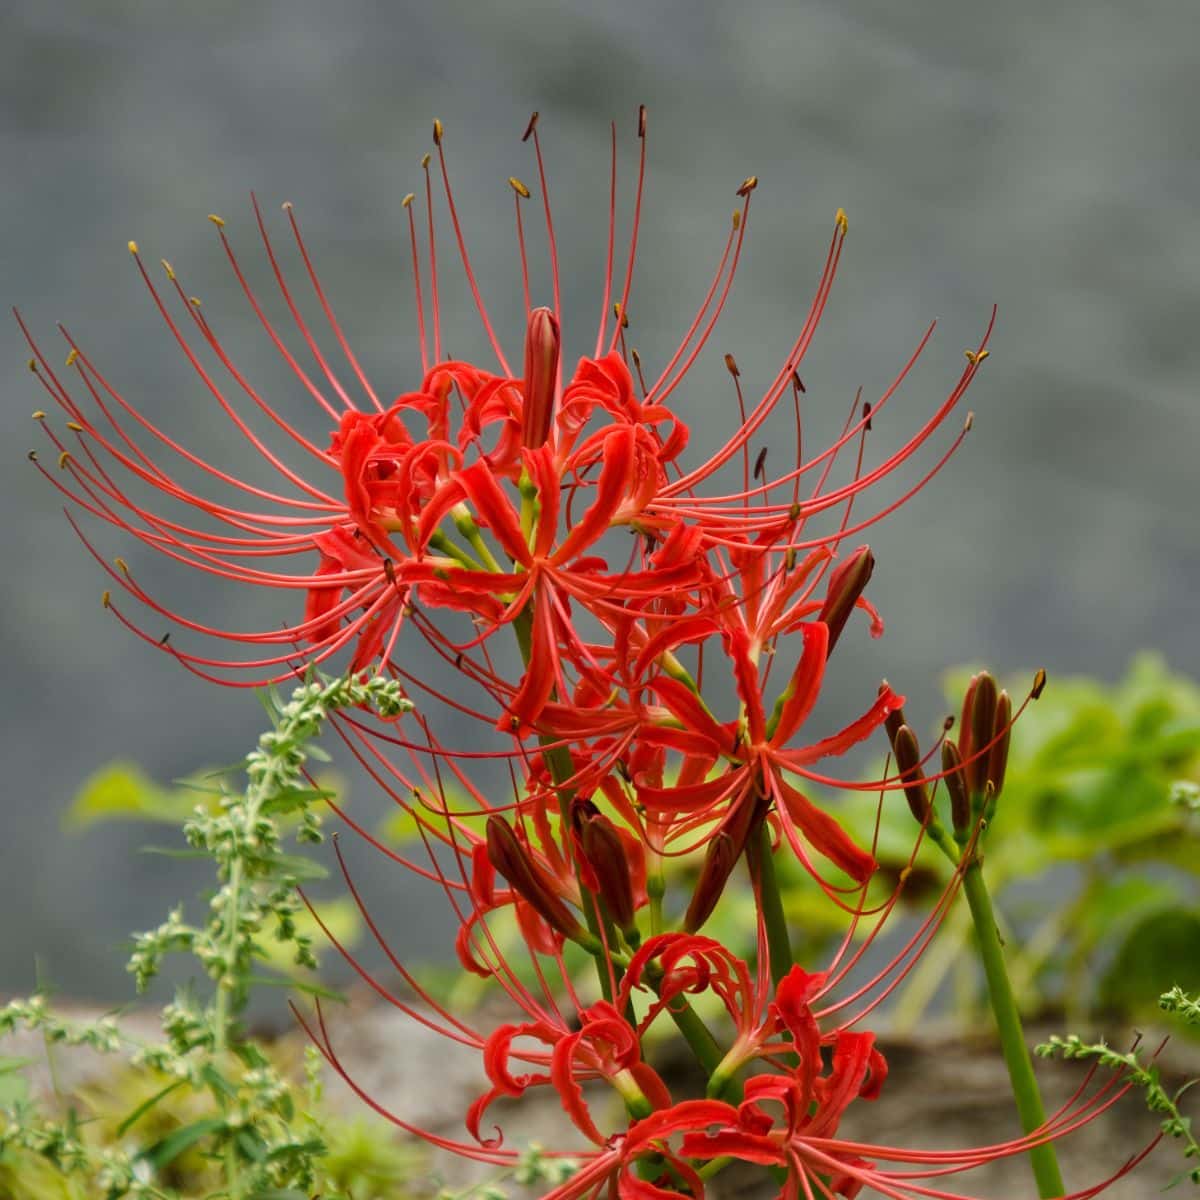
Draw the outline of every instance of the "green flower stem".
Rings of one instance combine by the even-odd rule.
[[[963,887],[974,924],[987,983],[990,1001],[1023,1130],[1028,1134],[1045,1123],[1045,1112],[1033,1069],[1031,1056],[1025,1039],[1015,998],[1006,968],[994,912],[978,857],[973,857],[963,873]],[[1039,1195],[1043,1200],[1064,1195],[1065,1191],[1053,1142],[1047,1142],[1030,1149],[1029,1156]]]
[[[761,907],[765,926],[772,979],[777,986],[793,967],[794,961],[771,846],[769,827],[764,821],[751,845],[751,865],[757,876]]]

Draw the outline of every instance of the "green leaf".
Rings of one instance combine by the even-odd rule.
[[[139,1157],[147,1161],[157,1170],[161,1170],[193,1146],[209,1136],[227,1130],[227,1124],[225,1118],[205,1118],[177,1129],[141,1153]]]
[[[79,790],[63,818],[65,828],[78,831],[104,821],[133,820],[179,824],[190,815],[196,804],[195,797],[180,790],[163,789],[147,776],[138,765],[126,761],[117,761],[100,768],[91,774]]]
[[[1101,983],[1101,1002],[1128,1013],[1157,1008],[1157,996],[1177,985],[1190,992],[1200,989],[1200,912],[1165,909],[1154,913],[1139,922],[1128,934]]]
[[[156,1106],[163,1098],[187,1082],[184,1078],[174,1081],[137,1106],[116,1128],[116,1137],[121,1138],[143,1116]]]

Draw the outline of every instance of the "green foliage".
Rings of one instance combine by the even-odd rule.
[[[984,842],[988,885],[998,908],[1013,985],[1024,1011],[1059,1010],[1081,1024],[1101,1007],[1136,1020],[1154,1011],[1154,996],[1174,984],[1200,988],[1200,859],[1191,840],[1200,825],[1194,800],[1200,786],[1200,687],[1168,671],[1161,659],[1143,654],[1115,687],[1089,679],[1051,680],[1042,697],[1027,707],[1014,729],[1004,790]],[[973,1023],[982,1005],[982,986],[964,949],[972,936],[970,923],[956,906],[933,945],[899,993],[894,1016],[901,1029],[914,1028],[945,978],[951,977],[960,1019]],[[906,864],[914,824],[901,797],[890,793],[883,806],[878,858],[892,876]],[[919,901],[948,880],[951,865],[931,846],[922,853],[910,890]],[[877,798],[863,794],[849,820],[860,836],[869,840],[875,824]],[[946,694],[953,707],[969,672],[950,675]]]
[[[228,1200],[322,1194],[365,1200],[396,1184],[398,1158],[362,1154],[369,1139],[355,1126],[321,1121],[297,1111],[295,1088],[282,1068],[246,1035],[241,1018],[260,971],[286,979],[288,970],[315,968],[312,932],[295,887],[316,873],[310,859],[284,850],[283,831],[289,828],[302,846],[322,838],[316,803],[325,793],[308,783],[305,765],[316,748],[309,745],[334,709],[368,705],[387,718],[409,708],[395,681],[377,677],[306,682],[284,703],[268,700],[272,726],[244,762],[245,790],[231,793],[220,776],[203,785],[203,802],[192,801],[183,831],[192,851],[213,861],[219,885],[200,924],[189,921],[181,904],[157,928],[136,936],[129,967],[141,992],[171,954],[186,954],[198,963],[210,982],[205,996],[190,985],[179,989],[161,1012],[162,1041],[146,1043],[126,1035],[112,1017],[81,1025],[60,1020],[40,994],[0,1009],[0,1035],[22,1029],[39,1031],[48,1045],[72,1045],[129,1057],[128,1079],[118,1071],[120,1103],[77,1097],[59,1111],[42,1112],[32,1103],[11,1061],[0,1074],[0,1178],[12,1195],[174,1200],[178,1196],[220,1195]],[[122,815],[179,820],[181,793],[158,790],[131,767],[116,767],[91,782],[72,811],[76,824]],[[330,1153],[330,1134],[341,1138],[341,1153]]]

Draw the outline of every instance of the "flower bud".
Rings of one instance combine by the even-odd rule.
[[[861,546],[831,572],[826,598],[819,613],[819,618],[829,629],[827,654],[831,653],[855,605],[871,577],[874,566],[874,558],[868,546]]]
[[[920,749],[915,735],[907,724],[902,724],[897,730],[892,742],[907,801],[914,818],[923,825],[929,817],[930,805],[927,788],[920,769]]]
[[[952,823],[956,834],[966,834],[972,825],[970,800],[962,767],[962,761],[958,746],[948,739],[943,741],[941,755],[946,787],[950,797]]]
[[[553,420],[561,341],[558,321],[549,308],[539,307],[530,313],[527,327],[523,386],[524,398],[522,433],[523,443],[526,447],[535,448],[545,445],[550,437]]]
[[[487,857],[492,865],[508,882],[513,891],[523,899],[554,929],[569,939],[577,941],[586,940],[584,931],[576,918],[554,891],[553,883],[533,860],[514,832],[502,818],[494,814],[488,817],[486,828]]]
[[[735,866],[740,853],[740,847],[736,846],[734,838],[725,832],[720,832],[711,839],[697,884],[683,921],[683,930],[688,933],[695,933],[701,928],[713,911]]]
[[[966,739],[968,729],[970,730],[969,751],[966,746],[962,748],[968,787],[972,795],[982,793],[987,780],[989,759],[991,751],[987,748],[994,735],[997,698],[997,691],[994,679],[988,672],[981,672],[975,679],[964,703],[962,738]],[[968,711],[967,700],[971,704]]]
[[[634,927],[634,903],[632,882],[626,848],[613,822],[589,804],[575,809],[574,815],[579,837],[579,845],[583,856],[595,875],[601,896],[613,920],[623,932]]]
[[[1011,735],[1012,713],[1011,699],[1007,691],[1001,691],[996,703],[993,732],[994,743],[988,757],[986,779],[992,784],[996,797],[1000,794],[1003,786]]]

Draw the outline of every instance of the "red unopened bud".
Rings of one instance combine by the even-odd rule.
[[[603,815],[593,811],[580,810],[577,819],[579,830],[579,843],[583,855],[595,874],[601,896],[614,922],[623,932],[634,926],[634,897],[627,850],[613,822]]]
[[[684,931],[695,934],[704,924],[714,909],[735,866],[741,850],[728,833],[720,832],[711,839],[699,879],[683,921]]]
[[[894,745],[896,734],[900,727],[907,724],[904,713],[903,707],[891,710],[885,718],[884,725],[889,742]],[[878,694],[882,696],[890,689],[886,680],[880,684]]]
[[[947,790],[950,796],[952,823],[956,833],[964,834],[969,830],[971,823],[971,808],[959,750],[955,743],[947,739],[942,744],[942,766]]]
[[[552,428],[561,340],[558,322],[550,309],[541,306],[530,313],[526,334],[524,378],[523,382],[524,400],[522,433],[524,446],[538,448],[548,442]]]
[[[488,858],[492,865],[508,882],[511,888],[535,910],[551,927],[569,939],[579,941],[584,940],[584,932],[576,918],[554,891],[552,882],[534,861],[506,822],[496,814],[488,818],[486,826],[486,841]]]
[[[907,724],[902,724],[897,730],[893,740],[893,749],[900,772],[907,801],[914,818],[922,825],[929,817],[930,804],[926,784],[920,769],[920,751],[916,736]]]
[[[987,760],[986,780],[992,784],[995,795],[999,795],[1003,786],[1010,742],[1012,718],[1012,706],[1011,699],[1007,691],[1001,691],[996,702],[993,733],[994,743]]]
[[[818,618],[827,625],[829,630],[827,654],[831,653],[854,607],[865,588],[873,572],[874,559],[869,547],[864,546],[857,549],[831,573],[826,597]]]
[[[974,795],[982,792],[986,783],[990,753],[988,747],[993,738],[997,698],[996,684],[992,676],[985,671],[976,676],[964,702],[963,721],[960,735],[965,743],[969,729],[969,750],[965,744],[960,747],[966,764],[965,769],[969,791]]]

